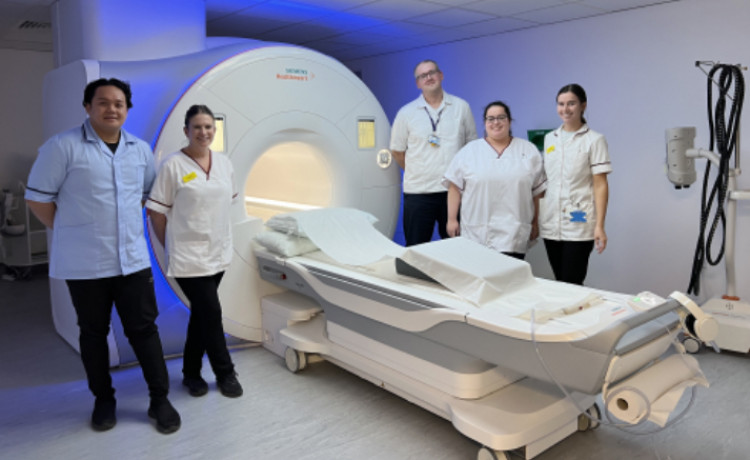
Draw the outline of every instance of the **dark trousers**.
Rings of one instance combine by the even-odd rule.
[[[96,279],[76,280],[66,280],[77,316],[80,332],[79,339],[81,358],[87,375],[89,387],[96,398],[111,399],[114,394],[109,368],[109,353],[107,339],[110,327],[113,302],[121,320],[125,334],[140,364],[152,399],[166,398],[169,387],[169,379],[157,326],[155,322],[158,315],[158,310],[154,293],[152,274],[150,268],[128,275]]]
[[[183,374],[187,377],[198,377],[201,371],[203,354],[207,354],[212,370],[218,379],[234,373],[234,366],[227,348],[222,321],[222,312],[218,294],[218,288],[224,272],[220,272],[214,275],[208,276],[184,278],[175,278],[180,287],[189,300],[191,311],[183,357]]]
[[[584,241],[560,241],[544,239],[546,251],[556,280],[575,284],[582,285],[586,277],[587,273],[589,258],[594,246],[594,240]]]
[[[415,194],[404,194],[403,213],[403,219],[405,242],[406,246],[414,245],[431,241],[436,223],[438,227],[438,232],[441,238],[448,238],[446,227],[447,223],[447,192],[439,192],[437,193]]]

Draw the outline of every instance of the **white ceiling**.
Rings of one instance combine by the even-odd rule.
[[[437,44],[451,42],[588,17],[619,12],[677,0],[206,0],[207,36],[235,36],[297,44],[320,51],[344,61],[385,54]],[[0,0],[0,48],[43,50],[52,50],[49,6],[57,0]]]

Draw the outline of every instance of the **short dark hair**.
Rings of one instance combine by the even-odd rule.
[[[441,71],[437,62],[431,59],[426,59],[421,61],[416,65],[414,69],[414,73],[416,74],[416,70],[420,65],[428,63],[434,64],[435,68],[436,71],[441,72]]]
[[[579,84],[574,83],[563,86],[557,93],[556,100],[562,94],[570,92],[574,94],[578,99],[581,104],[586,103],[587,101],[587,96],[585,90]],[[585,119],[582,114],[581,119],[583,123],[587,123]]]
[[[83,106],[90,105],[92,102],[97,89],[103,86],[113,86],[121,90],[124,94],[126,98],[126,104],[128,109],[132,108],[132,92],[129,84],[121,80],[114,78],[101,78],[88,83],[84,91]]]
[[[215,120],[215,117],[212,111],[205,105],[196,105],[191,106],[187,111],[185,117],[185,127],[188,127],[191,119],[195,116],[199,114],[206,114],[210,116]]]

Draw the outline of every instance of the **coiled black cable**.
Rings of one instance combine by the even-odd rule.
[[[726,218],[724,210],[730,173],[730,159],[735,151],[744,97],[744,78],[738,65],[715,64],[708,74],[707,102],[710,136],[710,150],[716,152],[719,157],[719,166],[708,200],[707,195],[711,167],[711,163],[707,161],[702,190],[699,236],[695,253],[688,292],[697,295],[700,291],[700,275],[705,259],[712,266],[717,265],[724,257],[726,230]],[[711,247],[720,222],[722,239],[719,252],[715,258],[711,255]],[[734,89],[728,120],[726,117],[727,100],[731,88]],[[713,103],[713,84],[718,85],[719,91],[715,107]],[[706,238],[706,228],[713,208],[713,216],[710,229]],[[718,71],[718,82],[714,81],[714,76]]]

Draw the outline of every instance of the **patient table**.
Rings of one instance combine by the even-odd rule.
[[[647,294],[634,297],[534,278],[527,263],[510,258],[458,237],[413,247],[396,256],[361,265],[342,264],[321,250],[294,256],[280,255],[258,245],[255,251],[261,278],[286,290],[262,299],[264,316],[282,318],[268,329],[270,347],[285,356],[287,367],[294,372],[303,369],[311,358],[321,357],[452,422],[457,430],[481,444],[478,459],[505,459],[507,451],[521,449],[528,460],[578,430],[597,427],[600,413],[595,401],[599,393],[631,378],[647,366],[659,373],[656,363],[669,348],[681,325],[677,312],[682,303]],[[667,387],[707,384],[692,357],[685,357],[689,369],[685,377]],[[395,261],[428,275],[420,279],[398,273]],[[638,409],[619,399],[606,407],[626,413]],[[647,417],[642,408],[629,422],[641,422]],[[567,397],[558,386],[567,388]]]

